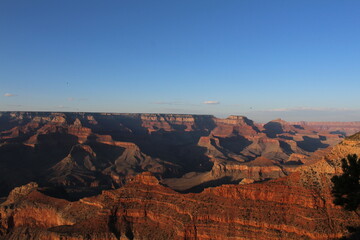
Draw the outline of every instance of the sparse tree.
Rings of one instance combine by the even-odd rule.
[[[356,154],[350,155],[350,153],[347,157],[342,159],[342,166],[343,174],[338,176],[334,176],[331,180],[333,183],[332,194],[334,197],[334,204],[338,205],[343,206],[344,210],[353,211],[360,217],[360,216],[357,210],[360,204],[360,160]]]

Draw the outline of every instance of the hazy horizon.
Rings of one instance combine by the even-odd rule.
[[[201,113],[202,114],[196,113],[185,113],[163,112],[104,112],[98,111],[94,112],[84,111],[33,111],[20,111],[22,110],[16,111],[9,110],[7,111],[0,111],[0,113],[5,112],[26,112],[43,113],[41,112],[48,113],[85,113],[89,114],[93,113],[98,114],[162,114],[166,115],[167,114],[172,115],[170,114],[179,115],[210,115],[215,117],[224,119],[233,116],[243,116],[258,123],[266,123],[271,121],[280,119],[289,122],[300,122],[304,121],[311,122],[359,122],[360,120],[356,120],[352,121],[344,120],[332,119],[330,116],[327,120],[310,119],[306,120],[302,119],[298,119],[297,113],[293,113],[294,117],[292,114],[285,113],[276,115],[272,115],[270,110],[267,115],[262,112],[259,119],[256,115],[234,114],[224,115],[220,115]]]
[[[232,115],[243,115],[257,122],[265,122],[278,118],[288,121],[358,121],[360,117],[360,106],[355,97],[360,87],[360,1],[267,1],[263,0],[227,1],[113,1],[102,2],[89,0],[69,1],[45,1],[5,0],[0,2],[0,111],[51,111],[149,113],[209,114],[221,117]]]

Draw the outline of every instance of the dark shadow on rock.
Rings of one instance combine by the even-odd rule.
[[[208,136],[210,132],[216,125],[212,116],[198,116],[194,115],[194,123],[192,131],[185,131],[185,125],[174,124],[168,121],[166,122],[175,130],[170,132],[160,129],[150,133],[147,128],[143,127],[143,121],[140,114],[128,114],[110,115],[92,114],[98,123],[97,125],[88,124],[85,126],[92,128],[94,133],[110,135],[114,140],[119,141],[134,142],[144,154],[154,158],[159,158],[164,161],[176,164],[182,167],[183,170],[178,172],[178,177],[189,171],[209,171],[212,166],[205,154],[205,150],[197,145],[201,136]],[[129,130],[124,132],[124,128]]]
[[[66,187],[60,186],[54,186],[52,187],[41,187],[37,190],[40,192],[48,196],[56,198],[69,200],[70,198],[65,188]]]
[[[284,132],[284,131],[281,124],[277,122],[270,122],[264,125],[265,130],[264,132],[267,136],[271,138],[275,138],[277,134],[285,133]]]
[[[321,148],[325,148],[329,146],[329,144],[326,144],[322,143],[320,139],[304,136],[303,139],[303,141],[297,142],[298,146],[304,150],[310,152],[314,152],[319,149]]]
[[[302,130],[304,130],[304,127],[300,125],[292,125],[296,128]]]
[[[97,162],[100,162],[104,164],[109,163],[109,162],[114,163],[117,158],[122,155],[125,149],[124,148],[96,142],[96,140],[92,138],[91,137],[87,143],[96,154],[96,158]]]
[[[12,143],[4,145],[0,149],[0,182],[2,182],[0,189],[0,197],[7,196],[12,189],[26,184],[34,180],[41,170],[40,171],[36,160],[37,158],[37,153],[31,147],[16,143]]]
[[[349,234],[338,239],[343,240],[360,240],[360,227],[347,226],[347,231],[348,229]]]
[[[198,193],[202,192],[205,188],[214,187],[220,186],[224,184],[237,184],[242,180],[231,181],[232,178],[228,176],[218,179],[209,181],[196,186],[189,189],[182,191],[178,191],[181,193]]]
[[[322,141],[326,141],[327,139],[327,137],[325,136],[319,135],[319,139]]]
[[[49,184],[48,183],[48,187],[43,187],[39,188],[39,191],[46,195],[57,198],[64,199],[70,201],[77,201],[81,199],[86,197],[90,197],[98,195],[104,190],[108,190],[111,189],[107,186],[95,187],[88,187],[74,186],[70,187],[66,186],[49,186]]]
[[[234,153],[240,154],[241,150],[242,151],[248,146],[252,144],[252,141],[250,141],[244,137],[239,135],[240,136],[236,136],[227,138],[218,138],[221,146],[226,149]]]
[[[279,141],[280,145],[280,146],[284,152],[288,155],[293,154],[291,153],[295,153],[294,152],[289,144],[283,141]]]
[[[299,159],[298,161],[289,161],[282,163],[282,165],[287,166],[294,166],[295,165],[296,166],[303,165],[303,161],[302,163]]]
[[[48,168],[55,164],[67,156],[71,150],[73,146],[78,144],[78,139],[76,136],[64,133],[59,132],[55,133],[51,133],[38,136],[38,144],[36,144],[34,150],[36,153],[36,161],[31,164],[36,164],[43,169]]]
[[[338,134],[344,137],[346,137],[346,132],[338,130],[334,131],[331,131],[330,134]]]

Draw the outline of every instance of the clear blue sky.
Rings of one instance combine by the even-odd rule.
[[[95,0],[0,0],[0,110],[67,111],[193,113],[223,116],[231,114],[246,115],[257,121],[264,121],[279,117],[289,120],[331,120],[352,121],[360,119],[360,0],[285,0],[281,1],[275,0],[179,1]]]

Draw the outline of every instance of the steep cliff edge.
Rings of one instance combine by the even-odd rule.
[[[303,121],[299,122],[291,122],[291,124],[306,128],[310,127],[317,131],[328,131],[330,132],[343,134],[349,136],[350,136],[358,132],[359,132],[360,121],[352,122],[310,122]]]
[[[360,220],[354,213],[345,211],[332,203],[330,178],[335,174],[340,172],[340,159],[349,154],[360,154],[360,143],[357,137],[349,137],[315,162],[306,166],[288,176],[262,183],[227,185],[206,189],[200,193],[181,194],[159,184],[158,180],[150,173],[143,173],[136,176],[124,186],[115,190],[103,191],[101,195],[82,199],[74,202],[51,198],[39,192],[34,185],[11,194],[8,201],[0,205],[1,227],[0,234],[3,239],[116,239],[191,239],[195,240],[222,239],[329,239],[338,238],[346,234],[346,226],[360,226]],[[260,164],[271,165],[271,160],[259,159]],[[47,218],[46,224],[38,214],[46,214]]]
[[[0,177],[0,197],[6,196],[13,188],[36,180],[40,186],[58,186],[66,188],[89,188],[97,191],[119,187],[136,174],[146,171],[151,172],[169,187],[181,191],[201,190],[207,187],[217,186],[226,183],[237,183],[245,179],[256,181],[264,181],[284,176],[294,171],[300,166],[308,163],[313,155],[318,155],[323,150],[334,145],[343,139],[343,135],[334,130],[339,124],[331,125],[332,132],[327,131],[325,126],[320,130],[306,123],[291,123],[278,119],[263,125],[254,122],[244,116],[232,116],[222,119],[209,115],[177,114],[147,114],[81,113],[19,112],[1,112],[0,117]],[[360,125],[346,123],[353,129]],[[259,159],[269,159],[272,164],[263,164],[270,161],[259,161]],[[338,129],[343,130],[344,126]]]

